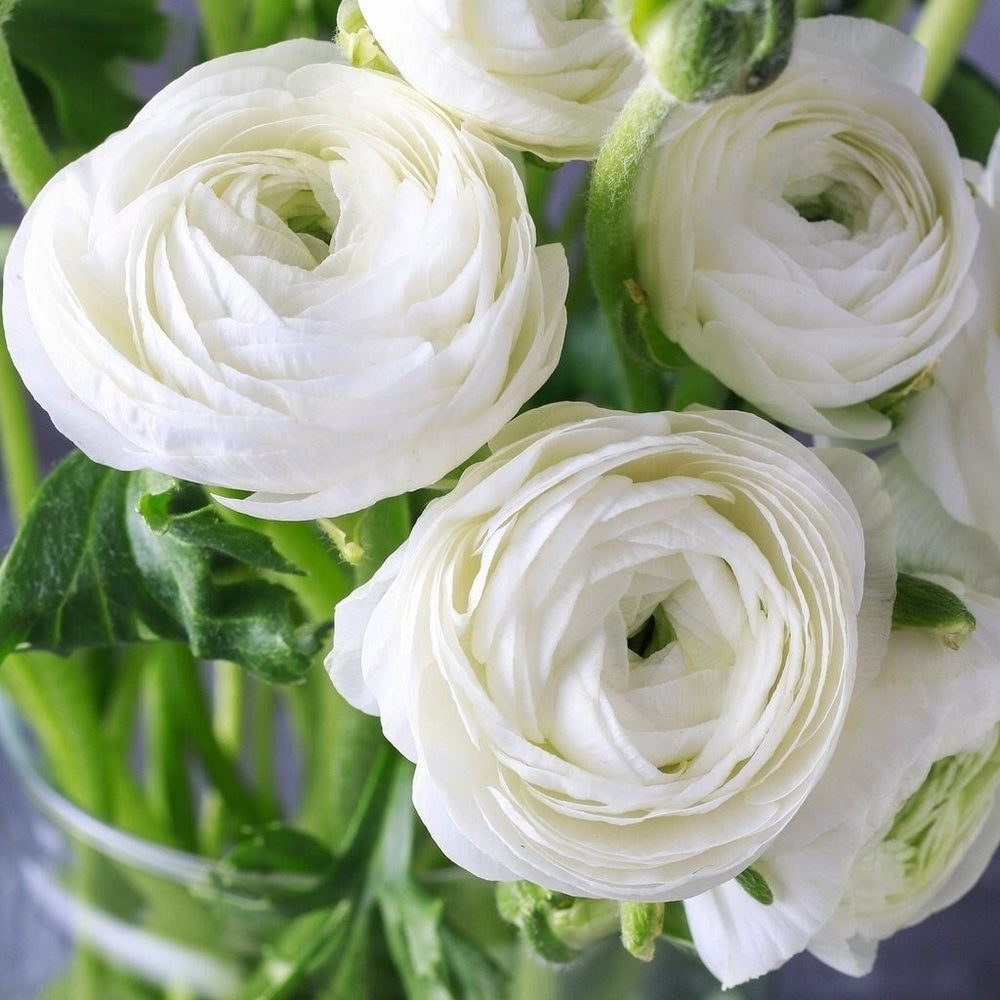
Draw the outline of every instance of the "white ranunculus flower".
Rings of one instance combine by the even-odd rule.
[[[831,17],[805,21],[797,27],[792,59],[779,80],[758,94],[672,109],[640,173],[634,204],[639,278],[659,327],[697,362],[773,418],[809,432],[872,440],[887,433],[891,423],[869,401],[921,374],[938,356],[974,308],[975,290],[967,277],[979,230],[955,145],[944,122],[917,94],[923,70],[923,50],[896,30],[861,19]]]
[[[594,159],[604,136],[643,75],[638,53],[617,29],[604,0],[412,0],[404,5],[394,0],[358,0],[372,34],[405,79],[437,103],[499,141],[551,160]]]
[[[152,100],[129,127],[59,173],[37,197],[14,242],[5,275],[4,320],[12,354],[25,382],[67,436],[98,462],[122,469],[150,467],[177,477],[256,494],[232,505],[254,514],[293,520],[340,514],[433,482],[469,457],[510,419],[555,367],[565,326],[566,262],[560,246],[535,248],[535,232],[516,169],[496,148],[465,132],[399,78],[346,66],[333,43],[298,40],[214,60],[190,71]]]
[[[763,907],[733,881],[686,902],[687,917],[701,958],[727,988],[771,971],[805,948],[841,971],[860,976],[871,970],[879,941],[950,904],[973,885],[1000,841],[1000,755],[997,748],[997,725],[1000,720],[1000,599],[972,591],[953,578],[937,579],[960,596],[977,618],[977,627],[959,650],[949,649],[934,635],[908,630],[894,631],[877,675],[856,689],[841,737],[828,769],[795,817],[754,863],[773,889],[774,903]]]
[[[639,901],[680,898],[738,874],[785,826],[815,784],[834,749],[856,674],[868,676],[858,650],[880,661],[895,576],[891,547],[876,547],[867,567],[862,524],[849,494],[822,462],[796,441],[756,416],[721,412],[634,414],[606,412],[584,404],[557,404],[519,416],[492,444],[494,455],[465,472],[454,492],[429,504],[409,538],[369,583],[338,605],[329,671],[341,694],[364,711],[380,714],[387,738],[416,763],[414,802],[432,836],[453,861],[485,879],[523,878],[579,896]],[[881,570],[883,593],[861,598],[865,580]]]
[[[900,445],[916,475],[932,490],[953,519],[986,533],[1000,552],[1000,137],[996,138],[987,167],[978,181],[977,207],[981,226],[980,241],[972,272],[980,292],[976,312],[948,348],[934,372],[934,384],[909,404],[899,429]]]

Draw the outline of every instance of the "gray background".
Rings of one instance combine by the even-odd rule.
[[[776,1000],[993,1000],[1000,993],[1000,861],[995,861],[975,889],[956,905],[883,944],[874,973],[859,980],[837,974],[809,956],[799,956],[768,980],[768,993]],[[0,1000],[33,1000],[35,991],[58,962],[65,946],[61,936],[24,894],[11,863],[15,843],[25,835],[29,809],[8,762],[0,755]],[[987,0],[966,53],[985,72],[1000,82],[1000,0]],[[182,16],[173,21],[171,55],[161,67],[143,71],[139,84],[143,93],[151,94],[190,60],[195,43],[190,21]],[[65,450],[65,445],[40,414],[37,425],[51,463]],[[5,187],[0,192],[0,221],[17,221],[17,203]],[[193,0],[174,0],[161,5],[166,9],[189,13]],[[0,506],[0,541],[10,537],[6,510]],[[664,996],[672,995],[665,984]]]

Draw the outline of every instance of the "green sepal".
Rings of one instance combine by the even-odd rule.
[[[620,906],[621,936],[623,947],[635,957],[645,961],[651,961],[654,957],[656,941],[663,932],[665,903],[634,903],[622,902]]]
[[[933,364],[923,369],[910,379],[890,389],[871,400],[870,405],[876,410],[882,413],[890,419],[895,426],[902,418],[907,405],[911,399],[933,385]]]
[[[764,876],[756,869],[752,867],[748,867],[734,878],[739,886],[757,902],[766,906],[772,905],[774,901],[773,891]]]
[[[897,587],[892,616],[892,627],[898,629],[912,629],[928,632],[939,637],[945,646],[954,650],[960,647],[976,627],[976,619],[959,597],[945,587],[920,577],[900,573],[897,578]]]
[[[20,645],[65,655],[77,649],[162,639],[187,643],[197,658],[230,660],[273,682],[299,680],[323,646],[330,623],[309,623],[293,594],[285,587],[257,577],[254,560],[274,561],[258,547],[199,516],[194,541],[175,531],[159,500],[143,500],[151,491],[163,494],[163,477],[147,472],[123,473],[98,465],[76,452],[63,461],[44,482],[0,570],[0,659]],[[141,504],[164,531],[155,533],[138,510]],[[248,564],[238,553],[254,555]]]

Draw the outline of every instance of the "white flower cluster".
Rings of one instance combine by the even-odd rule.
[[[699,955],[726,986],[760,975],[805,949],[850,974],[870,969],[878,941],[957,898],[979,876],[1000,836],[1000,143],[971,191],[948,127],[919,96],[922,52],[897,31],[856,19],[823,18],[800,25],[786,72],[764,91],[671,109],[644,158],[629,211],[639,295],[664,336],[764,415],[800,431],[882,442],[893,427],[885,400],[933,372],[934,385],[911,402],[898,429],[901,449],[878,464],[856,451],[811,449],[760,416],[716,410],[634,414],[563,402],[517,414],[555,369],[563,342],[568,271],[562,247],[537,245],[516,149],[556,161],[591,158],[644,75],[641,56],[604,3],[581,0],[357,0],[390,73],[348,65],[332,43],[298,40],[205,63],[168,87],[123,131],[58,174],[38,197],[14,242],[4,281],[4,319],[13,359],[58,426],[94,459],[122,469],[145,467],[249,496],[222,502],[270,518],[335,517],[438,482],[489,442],[490,454],[423,510],[405,544],[336,610],[330,677],[348,702],[381,718],[386,737],[415,764],[414,805],[450,859],[484,879],[526,879],[574,896],[644,902],[682,901]],[[890,628],[899,569],[957,593],[978,624],[961,649],[948,649],[933,632]],[[775,897],[765,906],[736,878],[752,867]]]

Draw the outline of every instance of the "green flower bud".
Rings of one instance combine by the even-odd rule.
[[[764,88],[776,79],[786,66],[791,53],[795,16],[795,0],[616,0],[623,29],[634,38],[644,55],[648,65],[664,87],[678,100],[686,102],[715,100],[726,96],[751,93]]]
[[[499,884],[497,891],[497,905],[501,916],[519,929],[524,940],[534,953],[546,961],[558,963],[570,961],[592,944],[617,932],[619,927],[619,904],[610,901],[576,898],[546,889],[527,881]]]
[[[961,600],[950,590],[929,580],[906,574],[899,574],[892,616],[893,627],[915,629],[932,633],[940,637],[945,646],[951,649],[958,649],[976,627],[976,619]]]
[[[620,908],[621,934],[622,944],[629,953],[644,961],[651,961],[654,955],[656,941],[663,931],[665,905],[661,903],[621,903]]]

